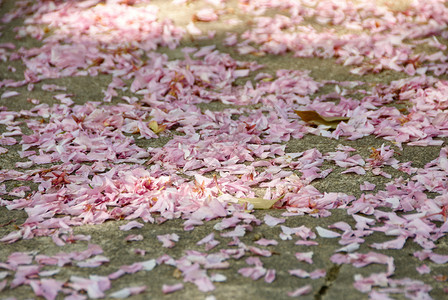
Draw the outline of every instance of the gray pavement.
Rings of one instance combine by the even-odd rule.
[[[424,250],[413,235],[398,249],[376,249],[371,246],[396,239],[394,234],[387,235],[379,229],[385,223],[378,212],[394,212],[390,207],[379,207],[374,214],[365,211],[348,214],[349,205],[334,209],[324,209],[295,215],[284,208],[246,211],[240,206],[229,205],[226,217],[206,221],[190,230],[184,228],[191,213],[169,220],[154,212],[154,223],[135,219],[144,226],[126,231],[119,227],[128,224],[130,220],[108,220],[100,224],[81,224],[65,231],[59,228],[60,238],[66,238],[63,246],[48,232],[30,239],[20,238],[13,243],[3,242],[0,247],[0,299],[42,299],[42,293],[49,299],[71,299],[124,297],[132,299],[290,299],[294,291],[303,287],[302,299],[434,299],[446,299],[448,291],[448,263],[426,259],[422,261],[414,255]],[[260,72],[272,74],[281,69],[310,70],[309,76],[317,82],[335,80],[339,82],[362,80],[373,86],[411,77],[401,72],[388,70],[375,74],[355,75],[332,58],[296,58],[290,53],[282,55],[267,54],[262,56],[238,53],[234,48],[222,45],[229,32],[242,33],[254,17],[242,11],[235,1],[229,1],[219,22],[198,23],[199,28],[217,30],[215,39],[199,39],[187,34],[176,49],[161,46],[155,51],[166,54],[170,60],[183,58],[182,47],[200,47],[214,44],[218,50],[229,54],[237,60],[261,63],[264,68],[236,81],[235,85],[240,86]],[[112,78],[111,74],[100,74],[93,76],[49,78],[36,82],[34,90],[28,91],[27,85],[13,88],[0,85],[0,95],[11,90],[18,91],[20,95],[0,100],[0,111],[31,111],[36,105],[26,99],[38,99],[40,104],[54,105],[62,103],[53,97],[60,93],[68,94],[75,105],[84,105],[90,101],[101,101]],[[402,151],[389,141],[371,135],[352,141],[341,137],[337,140],[317,135],[307,134],[302,138],[290,138],[278,144],[285,145],[285,153],[298,153],[315,148],[323,154],[336,151],[339,144],[353,147],[362,158],[368,159],[373,148],[380,148],[382,144],[389,145],[400,154],[393,156],[403,163],[412,160],[412,167],[421,168],[439,157],[441,149],[446,145],[447,137],[441,137],[442,145],[421,147],[404,145]],[[382,168],[393,177],[376,176],[369,171],[364,175],[340,173],[345,170],[326,159],[320,169],[335,169],[327,177],[313,180],[310,184],[322,193],[340,193],[357,200],[364,194],[387,193],[387,184],[399,178],[403,181],[410,180],[413,176],[388,166]],[[22,135],[17,135],[18,144],[1,146],[9,151],[0,155],[0,185],[5,184],[0,210],[0,238],[23,229],[22,225],[27,219],[27,212],[22,209],[8,209],[7,204],[24,196],[15,196],[10,193],[15,187],[30,186],[29,196],[39,189],[39,182],[35,182],[29,177],[25,180],[15,180],[7,170],[28,171],[17,167],[16,162],[27,162],[26,158],[20,157]],[[201,1],[190,1],[180,9],[167,1],[152,1],[160,10],[160,18],[170,17],[178,27],[186,27],[190,22],[193,14],[205,4]],[[15,39],[14,27],[21,25],[25,15],[8,23],[2,25],[0,43],[15,43],[16,49],[42,46],[42,42],[30,37]],[[160,149],[180,133],[173,127],[156,139],[138,139],[138,134],[127,134],[140,149]],[[437,236],[433,231],[429,240],[434,241],[433,251],[445,257],[448,253],[447,224],[445,219],[433,220],[434,227],[446,229]],[[22,80],[25,68],[21,61],[0,61],[0,79]],[[350,227],[344,234],[352,234],[361,241],[358,249],[340,250],[344,245],[340,228],[330,227],[341,222]],[[193,104],[203,112],[229,111],[243,107],[216,101]],[[310,95],[312,99],[334,92],[335,84],[326,84]],[[120,97],[136,95],[128,90],[119,91],[105,107],[126,102]],[[241,220],[227,229],[218,230],[221,222],[230,218],[236,213]],[[439,189],[423,192],[429,199],[448,194],[444,185]],[[12,253],[22,253],[31,260],[14,266]],[[43,84],[54,84],[66,87],[66,91],[46,91],[41,89]],[[14,9],[14,0],[1,2],[0,11],[4,14]],[[172,239],[172,247],[163,247],[160,235],[177,234]],[[268,226],[266,216],[284,219],[284,223]],[[361,191],[359,186],[367,181],[376,185],[373,191]],[[213,233],[217,245],[197,243]],[[404,218],[425,210],[394,211]],[[168,294],[164,287],[183,284],[181,289]],[[192,172],[181,172],[178,176],[193,182]],[[243,21],[238,27],[224,21],[236,18]],[[39,169],[60,165],[55,162],[31,167]],[[11,132],[8,124],[0,122],[0,132]],[[248,105],[247,114],[260,108],[262,104]],[[329,237],[319,229],[329,229],[338,236]],[[22,281],[17,274],[23,271],[23,283],[14,288],[14,281]],[[56,259],[56,265],[45,263],[44,256]],[[254,186],[257,196],[263,196],[265,189]],[[31,134],[32,130],[21,123],[23,134]],[[276,245],[259,245],[265,240],[275,240]],[[26,274],[24,268],[34,266],[39,269]],[[372,222],[363,228],[359,217]],[[115,279],[112,274],[120,269],[125,271]],[[52,289],[58,291],[57,295],[47,294]],[[49,117],[43,116],[41,122],[48,122]],[[271,282],[272,270],[275,270],[275,279]],[[97,251],[88,251],[98,244]],[[293,174],[302,175],[296,169]],[[151,167],[144,162],[143,167]],[[131,288],[136,288],[133,296]]]

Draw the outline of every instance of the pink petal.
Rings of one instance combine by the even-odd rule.
[[[144,226],[145,225],[141,223],[136,221],[132,221],[128,223],[119,227],[120,230],[124,231],[128,231],[134,228],[140,228]]]
[[[279,243],[275,240],[268,240],[264,238],[260,238],[262,239],[257,240],[255,243],[262,246],[276,245]]]
[[[302,269],[293,269],[295,270],[290,270],[287,272],[291,275],[296,276],[301,278],[305,278],[309,277],[310,273]]]
[[[55,280],[53,279],[43,279],[39,281],[35,280],[30,280],[30,285],[37,296],[41,296],[48,300],[52,300],[56,299],[56,298],[64,283],[65,282]]]
[[[29,254],[31,253],[19,252],[15,252],[11,254],[10,254],[7,259],[7,263],[8,263],[12,266],[24,265],[31,264],[31,263],[33,259],[32,255]]]
[[[359,175],[365,175],[366,173],[365,169],[363,167],[359,166],[355,166],[355,167],[348,168],[348,169],[340,173],[342,174],[351,173],[355,173]]]
[[[254,280],[257,280],[265,275],[267,270],[264,268],[260,266],[256,266],[258,267],[250,267],[242,268],[238,270],[238,273],[245,277],[249,277]]]
[[[110,288],[110,282],[108,278],[102,276],[90,275],[89,278],[84,278],[76,276],[70,276],[70,282],[71,280],[70,286],[76,290],[82,290],[87,291],[88,296],[95,299],[105,297],[104,292]]]
[[[324,269],[317,269],[315,270],[309,274],[311,279],[316,279],[321,278],[326,276],[326,270]]]
[[[266,283],[271,283],[275,280],[276,276],[276,272],[275,269],[268,269],[265,275],[264,279]]]
[[[293,297],[298,297],[309,294],[311,291],[312,293],[312,286],[309,284],[290,292],[287,292],[288,296]]]
[[[316,226],[316,230],[321,237],[326,238],[335,238],[341,236],[340,234],[323,228],[319,226]]]
[[[99,266],[105,263],[109,262],[109,260],[107,257],[99,255],[82,262],[78,262],[76,265],[79,267],[87,267],[94,268]]]
[[[374,243],[370,245],[372,247],[376,249],[402,249],[407,239],[407,237],[405,236],[400,236],[397,238],[386,242],[380,243]]]
[[[186,27],[187,31],[192,35],[198,35],[202,34],[202,31],[192,22],[190,22]]]
[[[144,239],[144,237],[143,236],[139,234],[140,235],[130,234],[132,235],[128,235],[125,239],[125,241],[140,241]]]
[[[263,257],[268,257],[272,255],[272,252],[268,250],[260,249],[256,247],[250,246],[249,249],[249,251],[256,255],[265,256]]]
[[[21,93],[19,93],[15,91],[7,91],[3,93],[0,97],[2,99],[4,99],[19,95]]]
[[[162,247],[169,248],[171,248],[175,246],[175,241],[176,243],[179,239],[179,236],[176,234],[174,233],[172,234],[158,235],[157,238],[163,244]]]
[[[364,183],[360,185],[360,190],[363,191],[370,191],[375,189],[376,185],[368,182],[366,181],[364,181]]]
[[[430,266],[429,268],[426,264],[424,264],[420,266],[415,269],[417,270],[419,274],[427,274],[431,272]]]
[[[264,217],[264,220],[265,224],[269,226],[269,227],[273,227],[277,225],[285,222],[286,220],[282,218],[279,218],[273,217],[270,215],[266,214]]]
[[[206,22],[214,21],[218,19],[218,16],[213,9],[209,8],[206,8],[199,10],[195,15],[197,19],[197,20],[201,21]]]
[[[208,243],[214,240],[214,233],[211,233],[196,243],[197,245],[201,245],[207,243]]]
[[[310,264],[314,263],[313,262],[312,260],[313,252],[311,251],[309,252],[301,252],[303,253],[298,252],[295,254],[296,258],[300,261],[306,262]]]
[[[139,294],[144,292],[147,288],[146,286],[140,286],[136,287],[132,287],[124,288],[120,290],[113,293],[109,294],[109,297],[116,298],[120,298],[120,299],[129,297],[130,296]]]

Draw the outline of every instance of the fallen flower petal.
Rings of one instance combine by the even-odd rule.
[[[309,252],[301,252],[303,253],[298,252],[295,254],[296,258],[300,261],[306,262],[310,264],[314,263],[313,262],[312,260],[313,252],[311,251]]]
[[[43,279],[39,281],[35,280],[30,280],[30,285],[32,288],[36,296],[41,296],[48,300],[52,300],[56,298],[64,283],[65,282],[55,280],[53,279]]]
[[[310,273],[302,269],[293,269],[295,270],[290,270],[287,272],[291,275],[292,275],[302,278],[306,278],[310,276]]]
[[[439,264],[443,264],[447,262],[448,262],[448,255],[443,255],[434,253],[430,250],[421,250],[423,251],[418,251],[414,253],[414,256],[421,260],[424,260],[428,258],[435,263]]]
[[[264,216],[264,220],[265,224],[269,226],[269,227],[273,227],[277,225],[285,222],[285,219],[281,218],[276,218],[271,216],[267,214]]]
[[[70,286],[77,290],[82,290],[87,291],[89,297],[95,299],[105,297],[104,292],[110,288],[110,280],[106,277],[98,276],[94,275],[90,275],[88,279],[76,276],[70,276]]]
[[[200,10],[195,14],[195,16],[198,21],[209,22],[214,21],[218,19],[218,16],[213,9],[209,8],[205,8]]]
[[[405,236],[401,236],[396,239],[392,240],[382,243],[374,243],[370,245],[372,247],[378,249],[402,249],[407,239],[407,237]]]
[[[3,93],[0,97],[2,99],[4,99],[19,95],[21,93],[19,93],[15,91],[7,91]]]
[[[310,278],[313,279],[317,279],[323,277],[327,276],[326,275],[326,270],[324,269],[317,269],[315,270],[309,274]]]
[[[316,226],[316,230],[321,237],[326,238],[335,238],[341,236],[340,234],[323,228],[319,226]]]
[[[140,235],[130,234],[132,235],[128,235],[125,239],[125,241],[140,241],[144,239],[144,237],[143,236],[139,234]]]
[[[128,223],[119,227],[120,230],[124,231],[128,231],[134,228],[140,228],[144,226],[142,223],[136,221],[132,221]]]
[[[364,181],[364,183],[360,185],[360,190],[363,191],[371,191],[375,189],[376,185],[372,183],[370,183],[366,181]]]
[[[175,246],[175,241],[176,243],[179,239],[179,236],[176,234],[174,233],[172,234],[158,235],[157,238],[161,243],[162,241],[162,247],[169,248],[171,248]]]
[[[181,283],[177,283],[179,284],[169,285],[165,285],[165,283],[162,287],[162,292],[165,294],[172,293],[177,291],[183,289],[184,285]]]
[[[115,298],[119,298],[121,299],[126,298],[133,295],[137,295],[144,292],[147,288],[146,286],[140,286],[138,287],[132,287],[124,288],[118,291],[109,294],[109,297]]]
[[[268,269],[265,275],[264,279],[266,283],[271,283],[275,280],[276,276],[276,272],[275,269]]]
[[[306,295],[312,292],[312,286],[308,284],[291,292],[289,292],[286,294],[290,297],[299,297],[305,295]]]
[[[268,240],[264,238],[260,238],[262,239],[257,240],[255,243],[262,246],[277,245],[278,245],[278,242],[275,240]]]
[[[256,247],[251,246],[247,249],[249,249],[249,251],[256,255],[267,257],[271,256],[272,254],[272,252],[268,250],[260,249]]]
[[[255,267],[248,267],[242,268],[238,270],[238,273],[245,277],[249,277],[253,280],[257,280],[262,277],[266,274],[267,270],[261,266],[257,266]]]
[[[85,261],[79,262],[76,265],[79,267],[87,267],[94,268],[99,266],[105,263],[109,262],[109,260],[107,257],[99,255],[96,256]]]
[[[431,272],[430,266],[429,268],[426,264],[424,264],[420,266],[415,269],[417,270],[419,274],[427,274]]]

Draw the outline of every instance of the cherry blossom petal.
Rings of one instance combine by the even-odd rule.
[[[335,238],[340,236],[340,234],[323,228],[319,226],[316,226],[316,230],[321,237],[326,238]]]
[[[289,297],[299,297],[305,295],[306,295],[312,292],[312,286],[308,284],[302,287],[296,289],[296,290],[287,293]]]

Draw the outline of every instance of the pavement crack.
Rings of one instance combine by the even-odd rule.
[[[322,300],[329,289],[337,278],[338,277],[341,266],[337,264],[333,264],[329,270],[327,272],[325,278],[325,282],[320,288],[314,295],[314,299],[317,300]]]

